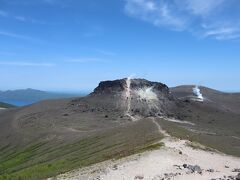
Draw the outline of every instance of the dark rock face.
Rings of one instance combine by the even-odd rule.
[[[121,80],[108,81],[104,81],[100,82],[97,88],[95,88],[93,93],[90,94],[92,95],[109,94],[114,93],[118,93],[124,91],[126,86],[126,79],[119,79]]]
[[[143,79],[132,79],[131,82],[131,89],[137,90],[135,89],[141,89],[146,88],[153,87],[153,90],[165,93],[167,93],[168,95],[169,91],[169,87],[168,89],[167,85],[157,82],[153,82]]]
[[[126,90],[127,85],[126,82],[127,79],[125,78],[126,79],[122,79],[111,81],[103,81],[99,83],[98,87],[94,89],[94,92],[90,95],[95,95],[113,93],[118,93]],[[135,90],[152,87],[154,91],[163,92],[161,93],[169,94],[169,89],[167,86],[167,85],[157,82],[153,82],[143,79],[131,79],[131,83],[130,88],[131,90]]]

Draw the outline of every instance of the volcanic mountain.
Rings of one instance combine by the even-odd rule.
[[[152,116],[163,116],[167,115],[172,106],[174,106],[174,101],[173,96],[171,96],[169,92],[169,88],[164,84],[156,82],[151,82],[144,79],[121,79],[121,80],[101,82],[98,87],[94,91],[94,92],[90,94],[89,98],[94,100],[94,102],[98,102],[97,107],[102,106],[106,107],[110,105],[112,108],[116,109],[129,117],[133,120],[138,118]]]
[[[6,110],[0,113],[0,147],[1,151],[0,160],[0,179],[8,175],[12,178],[30,178],[35,179],[49,177],[72,169],[78,167],[82,167],[108,159],[121,157],[151,148],[157,142],[164,136],[159,131],[160,126],[173,136],[194,140],[226,153],[240,156],[239,152],[240,142],[240,133],[239,129],[240,123],[239,101],[240,95],[223,93],[203,87],[199,87],[199,93],[202,93],[203,101],[196,101],[197,96],[194,90],[194,86],[185,86],[173,88],[168,88],[167,85],[157,82],[153,82],[143,79],[133,79],[127,78],[118,80],[100,82],[99,86],[90,94],[86,97],[55,100],[47,100],[28,106]]]

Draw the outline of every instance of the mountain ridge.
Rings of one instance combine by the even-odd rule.
[[[82,95],[81,93],[77,94],[63,93],[51,92],[33,89],[32,88],[28,88],[26,89],[10,90],[4,91],[0,91],[0,101],[8,103],[22,102],[27,104],[26,105],[38,102],[43,100],[52,99],[70,98],[71,97],[81,96]],[[16,105],[18,105],[17,103]]]

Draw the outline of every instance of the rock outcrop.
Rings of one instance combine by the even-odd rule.
[[[170,94],[169,89],[166,85],[158,82],[153,82],[143,79],[132,79],[126,78],[118,80],[110,81],[106,81],[100,82],[99,87],[95,88],[94,92],[90,94],[90,97],[94,98],[100,98],[110,103],[109,101],[115,102],[115,106],[125,112],[125,114],[134,119],[137,117],[159,116],[163,116],[167,115],[169,110],[174,104],[174,97]]]

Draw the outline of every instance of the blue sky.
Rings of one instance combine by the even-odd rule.
[[[198,0],[100,0],[83,1],[67,0],[0,0],[0,89],[34,88],[45,90],[72,91],[90,90],[97,86],[98,82],[104,80],[122,78],[131,75],[165,83],[170,86],[185,84],[199,84],[226,91],[233,90],[240,91],[240,75],[239,71],[240,63],[240,0],[210,0],[206,1]]]

